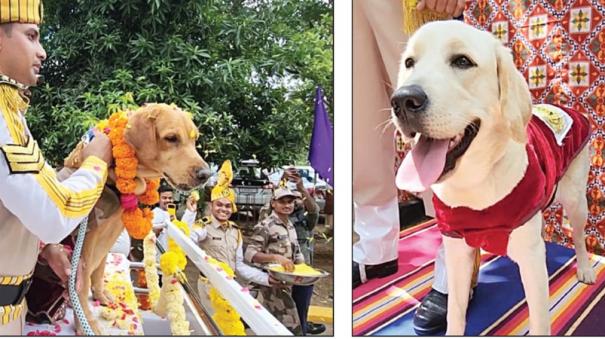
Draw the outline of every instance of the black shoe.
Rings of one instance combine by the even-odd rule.
[[[396,259],[391,261],[380,264],[374,265],[365,265],[365,270],[367,279],[370,279],[384,277],[396,273],[398,269],[398,259]],[[362,283],[360,273],[359,263],[353,261],[352,278],[353,288],[355,288]]]
[[[423,298],[423,299],[414,316],[413,323],[414,331],[419,335],[434,335],[445,330],[447,326],[447,304],[448,296],[433,289]]]
[[[306,333],[309,334],[320,334],[326,331],[326,326],[323,324],[310,322],[307,322],[307,326]]]

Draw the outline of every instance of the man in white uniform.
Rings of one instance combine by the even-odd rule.
[[[41,243],[58,243],[69,234],[90,212],[102,192],[107,176],[107,166],[112,160],[110,140],[103,134],[95,131],[95,137],[84,149],[82,154],[83,162],[80,168],[62,182],[57,179],[57,174],[45,161],[38,145],[27,127],[25,115],[30,100],[25,95],[28,87],[36,85],[42,63],[46,58],[46,53],[40,43],[38,26],[42,18],[42,5],[40,0],[0,0],[0,235],[0,335],[22,335],[27,310],[24,297],[29,287]]]
[[[156,234],[159,243],[166,252],[168,243],[167,233],[165,230],[167,222],[173,220],[174,216],[174,210],[172,214],[169,211],[169,205],[173,203],[173,189],[166,185],[162,185],[159,189],[160,200],[157,207],[153,208],[153,216],[152,225],[153,229]],[[186,209],[180,221],[184,222],[191,228],[195,220],[197,213],[197,202],[191,194],[186,201]]]

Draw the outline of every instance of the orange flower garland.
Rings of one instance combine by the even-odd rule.
[[[125,112],[120,111],[111,115],[108,121],[103,121],[99,123],[97,127],[109,136],[112,146],[112,151],[115,161],[116,186],[121,194],[120,198],[123,209],[122,216],[122,221],[130,236],[136,239],[142,239],[150,232],[152,225],[153,213],[148,207],[141,210],[138,206],[138,202],[148,205],[153,205],[159,201],[159,195],[157,191],[160,180],[156,179],[146,180],[146,191],[138,197],[134,193],[136,188],[136,184],[135,180],[138,163],[134,150],[126,141],[124,135],[126,129],[129,128],[128,123],[128,118]]]

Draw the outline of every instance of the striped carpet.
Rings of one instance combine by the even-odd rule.
[[[385,278],[372,280],[353,291],[353,335],[414,335],[412,324],[413,315],[420,301],[430,290],[433,278],[434,259],[441,237],[433,221],[430,221],[401,232],[399,246],[399,269],[397,273]],[[552,334],[557,335],[605,335],[605,327],[599,326],[605,318],[605,314],[597,310],[605,310],[604,290],[605,282],[605,259],[598,256],[591,256],[591,261],[597,273],[597,283],[591,286],[576,282],[575,273],[575,256],[573,250],[555,244],[547,243],[547,267],[550,279],[550,312],[552,320]],[[482,263],[474,299],[470,302],[466,335],[525,335],[528,331],[528,312],[517,266],[505,257],[500,257],[485,253],[481,255]]]

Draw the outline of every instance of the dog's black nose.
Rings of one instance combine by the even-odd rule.
[[[410,85],[401,87],[395,91],[391,97],[391,104],[394,112],[397,116],[401,116],[401,114],[415,114],[423,111],[426,107],[428,103],[428,97],[419,85]]]
[[[211,171],[208,169],[199,169],[196,174],[198,179],[202,182],[206,182],[211,175]]]

